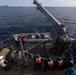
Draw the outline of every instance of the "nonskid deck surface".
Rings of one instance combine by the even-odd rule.
[[[40,71],[36,70],[36,72],[33,68],[34,64],[31,65],[26,67],[27,66],[17,66],[19,67],[15,66],[11,71],[3,71],[5,70],[0,67],[0,75],[64,75],[65,70],[61,70],[49,71],[43,72],[45,71]],[[76,70],[76,65],[74,67]]]
[[[24,67],[26,66],[22,67],[22,66],[13,68],[11,71],[4,71],[1,67],[0,70],[0,75],[64,75],[64,71],[57,70],[55,71],[46,71],[48,72],[40,71],[37,70],[36,72],[33,68],[34,64],[28,67]]]
[[[14,65],[12,70],[10,71],[5,71],[4,68],[0,67],[0,75],[19,75],[20,74],[21,66],[16,66]]]
[[[64,75],[64,71],[58,70],[52,71],[48,71],[44,72],[42,69],[42,71],[36,70],[36,71],[32,68],[34,68],[34,64],[32,65],[27,68],[22,68],[21,72],[22,70],[21,75]]]

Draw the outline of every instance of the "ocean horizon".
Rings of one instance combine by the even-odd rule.
[[[9,7],[0,7],[0,37],[1,35],[0,40],[2,40],[10,37],[14,34],[19,33],[32,33],[36,32],[35,27],[36,26],[38,32],[50,32],[53,36],[53,34],[56,30],[52,24],[51,26],[51,24],[45,16],[38,10],[37,9],[36,7],[11,7],[7,6]],[[62,23],[64,23],[64,25],[65,25],[67,29],[67,33],[69,34],[76,33],[76,7],[44,7],[52,14]]]

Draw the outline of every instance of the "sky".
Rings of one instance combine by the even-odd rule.
[[[60,7],[58,6],[67,7],[76,7],[76,0],[38,0],[38,2],[42,4],[44,6],[54,6],[57,7],[55,6]],[[4,5],[13,6],[36,6],[34,5],[33,4],[33,0],[0,0],[0,6]]]

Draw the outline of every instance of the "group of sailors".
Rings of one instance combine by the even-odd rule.
[[[73,56],[69,56],[65,58],[60,57],[60,56],[56,59],[52,59],[51,57],[45,58],[41,57],[40,54],[36,54],[36,55],[32,57],[35,63],[34,71],[35,70],[40,69],[38,70],[43,71],[45,72],[49,70],[54,70],[52,71],[56,70],[60,69],[58,70],[63,70],[68,68],[68,69],[64,74],[64,75],[68,75],[68,73],[71,73],[69,75],[74,75],[75,72],[76,74],[75,68],[74,70],[73,66],[76,62],[76,56],[72,57]],[[4,48],[1,52],[0,50],[0,65],[6,70],[11,70],[12,69],[11,65],[12,66],[9,62],[9,60],[4,57],[8,54],[7,53],[9,53],[10,50],[8,48]],[[6,52],[5,51],[6,49]],[[43,65],[43,63],[44,63],[44,64]]]
[[[72,66],[73,68],[73,66],[76,62],[76,57],[69,56],[65,58],[59,57],[58,58],[53,60],[51,57],[45,58],[43,58],[39,55],[41,54],[37,54],[35,55],[37,56],[33,57],[35,64],[34,70],[40,69],[39,70],[41,71],[42,69],[45,73],[47,70],[57,70],[58,69],[63,70],[69,68],[69,67],[73,69]],[[41,63],[44,62],[44,67],[42,67],[43,64]],[[65,75],[66,75],[66,74],[65,73]]]

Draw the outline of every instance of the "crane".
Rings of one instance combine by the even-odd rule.
[[[52,38],[52,46],[55,47],[53,46],[57,45],[56,51],[58,52],[54,52],[56,53],[59,52],[57,53],[61,53],[65,51],[66,48],[68,51],[68,52],[71,51],[73,52],[76,48],[76,44],[75,46],[76,40],[76,35],[75,37],[76,34],[69,34],[65,33],[67,32],[67,30],[64,24],[60,22],[58,22],[60,21],[56,19],[50,12],[46,10],[47,9],[43,7],[42,4],[40,4],[37,0],[33,0],[35,1],[32,3],[37,5],[37,9],[41,11],[41,13],[43,13],[52,25],[54,25],[56,29],[56,31],[53,35],[55,36]],[[72,46],[73,46],[73,47],[72,48]],[[57,50],[57,49],[58,49],[59,50]],[[66,52],[67,54],[67,51]],[[66,55],[66,54],[65,53],[65,55]]]
[[[52,25],[54,25],[57,30],[57,33],[56,33],[54,38],[53,39],[52,43],[54,44],[56,40],[58,37],[59,36],[61,36],[65,34],[66,32],[66,27],[61,23],[49,12],[36,0],[34,0],[33,4],[36,4],[37,5],[37,9],[41,11],[41,13],[43,13],[47,18]]]

